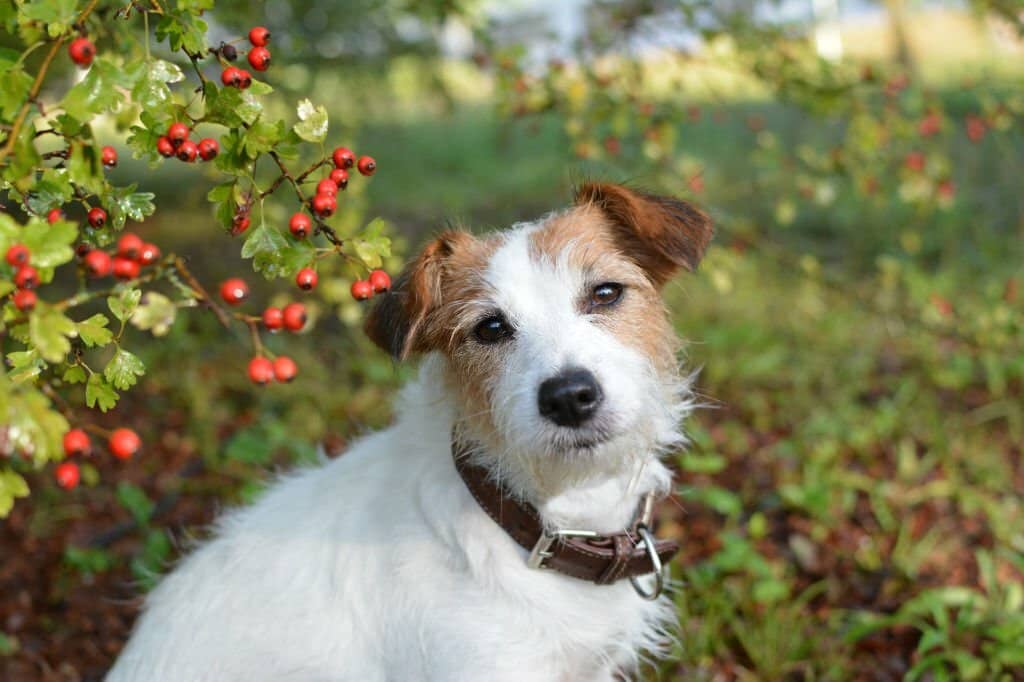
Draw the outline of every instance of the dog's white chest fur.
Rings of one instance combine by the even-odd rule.
[[[607,680],[618,665],[629,669],[638,651],[658,645],[671,607],[666,603],[641,601],[627,581],[607,587],[525,567],[524,553],[474,502],[450,462],[451,407],[437,396],[438,386],[428,378],[407,388],[400,422],[357,443],[350,452],[322,467],[294,474],[274,485],[256,505],[233,513],[220,522],[216,538],[197,549],[152,592],[136,633],[108,678],[109,682],[255,681],[514,680]]]

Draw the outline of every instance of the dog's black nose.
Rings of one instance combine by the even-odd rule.
[[[553,377],[546,380],[541,384],[538,395],[538,404],[541,415],[560,426],[578,427],[593,417],[603,399],[602,391],[596,379],[590,371],[580,368],[570,368]]]

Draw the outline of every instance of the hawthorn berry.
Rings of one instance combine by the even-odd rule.
[[[318,277],[316,271],[311,268],[302,268],[297,274],[295,280],[298,287],[305,291],[310,291],[317,285]]]
[[[141,267],[138,262],[132,259],[120,256],[114,256],[112,263],[112,271],[115,278],[125,281],[133,279],[139,276]]]
[[[300,239],[305,238],[310,233],[312,226],[312,221],[305,213],[294,213],[289,222],[289,228],[291,233],[295,238]]]
[[[76,258],[83,259],[93,248],[87,243],[83,242],[78,244],[75,248]]]
[[[222,42],[219,48],[219,52],[224,59],[230,62],[234,62],[238,57],[237,49],[231,44]]]
[[[174,156],[175,152],[174,145],[167,136],[162,136],[158,138],[156,147],[159,154],[166,158]]]
[[[367,156],[363,156],[358,159],[357,167],[360,173],[365,176],[369,176],[373,175],[376,169],[376,161],[371,157]]]
[[[205,161],[209,161],[215,158],[219,153],[219,144],[215,139],[209,138],[203,138],[198,144],[198,155]]]
[[[47,214],[47,219],[48,223],[52,224],[64,218],[63,212],[59,208],[55,208],[50,210]]]
[[[253,383],[260,385],[264,385],[270,383],[274,378],[274,367],[272,362],[267,358],[260,356],[253,357],[248,366],[248,376]]]
[[[294,302],[285,306],[282,311],[283,321],[284,326],[288,331],[297,332],[301,330],[305,327],[307,320],[307,316],[305,306],[300,303]]]
[[[316,190],[316,194],[325,194],[331,196],[336,196],[338,192],[338,186],[334,181],[329,178],[325,178],[318,183]]]
[[[179,160],[189,163],[195,162],[198,154],[198,149],[197,144],[189,140],[185,140],[178,147],[176,155]]]
[[[29,250],[24,244],[14,244],[6,251],[6,260],[9,265],[17,267],[29,264],[31,255]]]
[[[238,305],[248,297],[249,289],[245,281],[239,278],[230,278],[223,282],[220,289],[220,293],[223,300],[230,305]]]
[[[389,275],[385,271],[377,269],[371,272],[368,280],[372,288],[375,293],[382,293],[388,291],[391,286],[391,281]]]
[[[35,289],[39,284],[39,278],[38,271],[30,265],[23,265],[19,267],[14,276],[14,283],[17,288],[22,289]]]
[[[337,206],[336,197],[324,194],[317,194],[312,201],[312,210],[318,215],[323,218],[330,217],[335,211]]]
[[[79,455],[84,456],[89,454],[91,449],[91,440],[85,431],[79,428],[75,428],[68,431],[63,438],[63,448],[65,455],[70,457]]]
[[[182,122],[175,122],[169,126],[166,137],[174,147],[177,147],[188,139],[191,131],[188,125]]]
[[[248,35],[249,41],[253,46],[262,47],[267,45],[271,38],[271,33],[267,28],[260,26],[256,26],[251,29]]]
[[[138,450],[141,444],[140,438],[133,430],[126,428],[117,428],[110,436],[108,442],[108,446],[112,454],[117,458],[123,460],[131,458]]]
[[[222,73],[221,78],[223,85],[231,87],[240,87],[242,80],[242,70],[237,67],[229,66]]]
[[[143,240],[137,235],[131,232],[126,232],[121,235],[117,242],[117,255],[121,256],[125,258],[133,259],[137,257],[139,252],[144,244]]]
[[[118,161],[118,155],[116,149],[111,146],[104,146],[101,150],[101,160],[103,165],[108,168],[112,168],[116,166]]]
[[[355,163],[355,156],[351,149],[344,147],[338,147],[333,152],[332,156],[333,162],[336,168],[345,169],[351,168]]]
[[[343,168],[334,168],[331,172],[329,177],[339,190],[343,190],[347,188],[349,177],[348,172]]]
[[[12,301],[17,309],[24,312],[30,311],[35,308],[37,301],[37,296],[35,292],[29,289],[17,289],[12,296]]]
[[[292,359],[286,356],[278,356],[273,362],[273,374],[277,381],[282,382],[290,382],[297,375],[297,365]]]
[[[76,487],[80,481],[80,470],[78,465],[73,462],[62,462],[56,466],[54,471],[57,484],[63,489],[70,490]]]
[[[372,297],[373,293],[373,287],[368,280],[356,280],[351,286],[350,292],[354,299],[358,301],[366,300]]]
[[[231,231],[231,236],[236,236],[243,233],[249,229],[251,222],[249,216],[246,215],[242,216],[237,216],[233,219]]]
[[[93,43],[87,38],[83,37],[79,37],[72,41],[69,45],[68,49],[69,55],[73,62],[80,67],[85,68],[90,66],[96,54],[96,49]]]
[[[144,243],[140,249],[138,250],[137,259],[140,265],[145,266],[151,265],[158,261],[161,255],[159,248],[155,244],[149,243]]]
[[[279,331],[284,325],[284,315],[281,309],[276,307],[267,307],[262,314],[262,321],[267,330],[273,332]]]
[[[246,89],[251,86],[252,82],[252,78],[251,74],[247,71],[243,69],[241,72],[241,81],[239,85],[240,89]]]
[[[248,52],[247,59],[252,68],[261,72],[267,70],[271,62],[271,53],[266,47],[258,46]]]
[[[95,249],[88,252],[84,257],[84,264],[89,275],[96,278],[108,276],[111,272],[113,264],[109,254],[99,249]]]
[[[90,225],[94,228],[100,228],[105,225],[108,217],[107,213],[103,208],[97,207],[93,207],[88,211],[87,218]]]

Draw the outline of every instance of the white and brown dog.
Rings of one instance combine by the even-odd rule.
[[[659,291],[679,268],[695,269],[713,233],[708,217],[687,203],[608,184],[582,185],[571,209],[484,238],[448,231],[428,245],[371,312],[366,327],[371,339],[398,358],[423,353],[420,375],[401,393],[394,426],[359,440],[344,457],[281,479],[253,506],[228,514],[213,537],[190,555],[150,594],[136,631],[107,678],[109,682],[404,681],[611,680],[634,671],[644,654],[662,652],[675,624],[672,602],[660,592],[659,564],[673,554],[671,543],[655,541],[646,526],[651,498],[667,493],[672,475],[658,458],[683,442],[679,424],[690,405],[688,380],[678,370],[675,339]]]

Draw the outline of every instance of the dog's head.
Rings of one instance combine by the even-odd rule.
[[[679,440],[677,427],[685,397],[676,361],[677,342],[661,300],[660,290],[679,269],[695,269],[712,235],[712,225],[705,214],[684,201],[642,193],[618,185],[589,183],[579,188],[572,209],[481,239],[459,231],[448,231],[430,243],[397,279],[393,291],[381,298],[366,321],[366,330],[373,341],[399,359],[414,353],[442,353],[451,393],[457,398],[460,425],[504,461],[501,466],[531,470],[534,475],[546,469],[613,467],[625,456],[646,453]]]

